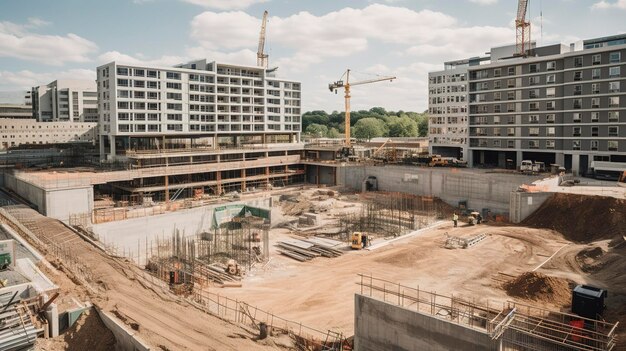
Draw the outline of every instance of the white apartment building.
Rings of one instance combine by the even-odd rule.
[[[82,80],[56,80],[48,84],[32,88],[30,96],[32,104],[33,117],[42,122],[98,122],[98,104],[96,84],[94,81]]]
[[[15,147],[28,144],[53,144],[79,142],[86,142],[95,143],[97,134],[97,123],[48,122],[39,122],[33,119],[18,119],[0,118],[0,150],[5,150],[11,147]]]
[[[137,66],[113,62],[97,67],[97,82],[99,101],[101,159],[121,158],[127,151],[144,151],[163,149],[185,149],[204,146],[210,147],[299,142],[301,130],[301,82],[277,78],[274,71],[258,67],[227,64],[198,60],[172,67]]]

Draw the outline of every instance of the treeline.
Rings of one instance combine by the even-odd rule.
[[[351,133],[354,138],[367,140],[376,137],[423,137],[427,136],[428,128],[428,120],[426,111],[422,113],[399,111],[395,112],[391,111],[387,111],[381,107],[374,107],[369,110],[351,111],[350,117]],[[334,111],[330,114],[323,111],[310,111],[304,113],[302,117],[303,130],[305,134],[315,137],[339,138],[343,136],[345,131],[344,127],[345,113]]]

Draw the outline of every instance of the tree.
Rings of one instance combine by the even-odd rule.
[[[327,135],[328,138],[341,138],[342,136],[342,134],[335,128],[333,127],[328,130]]]
[[[324,137],[328,134],[328,127],[324,125],[313,123],[315,124],[311,124],[306,128],[305,133],[317,138]]]
[[[382,120],[375,118],[368,117],[370,118],[363,118],[358,120],[354,126],[353,130],[353,134],[355,138],[362,139],[366,139],[368,140],[375,137],[380,137],[384,135],[386,131],[385,124]]]
[[[418,126],[417,122],[406,115],[402,117],[395,117],[388,123],[389,131],[388,135],[391,137],[416,137],[418,134]]]

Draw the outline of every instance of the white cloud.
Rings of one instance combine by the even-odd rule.
[[[619,9],[626,10],[626,0],[616,0],[615,2],[611,2],[603,0],[593,4],[591,8],[594,9],[607,9],[614,8]]]
[[[255,4],[267,2],[270,0],[181,0],[184,2],[208,8],[211,8],[221,10],[235,10],[244,9],[249,7]]]
[[[97,61],[102,64],[107,63],[113,61],[134,65],[142,65],[165,66],[170,66],[182,63],[187,61],[187,57],[179,56],[175,56],[165,55],[159,58],[153,59],[146,59],[141,55],[137,55],[138,57],[134,57],[130,55],[124,54],[117,51],[108,51],[98,56]]]
[[[70,70],[50,72],[35,72],[28,70],[24,70],[15,72],[9,71],[0,71],[0,91],[15,90],[19,89],[30,90],[31,87],[41,85],[47,84],[55,80],[63,79],[90,80],[96,80],[96,74],[95,69],[70,69]]]
[[[56,35],[42,35],[30,32],[30,30],[39,27],[49,24],[49,23],[38,18],[29,18],[28,24],[18,24],[6,21],[0,22],[0,57],[10,57],[39,62],[50,65],[61,65],[66,62],[90,62],[89,55],[97,50],[96,44],[75,34],[70,33],[64,36]]]
[[[470,2],[475,3],[481,5],[492,5],[497,3],[499,1],[497,0],[469,0]]]

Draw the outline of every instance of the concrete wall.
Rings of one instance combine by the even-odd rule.
[[[308,165],[306,175],[306,182],[314,185],[318,184],[318,174],[319,176],[319,185],[335,186],[336,177],[333,170],[334,167],[328,166],[312,165]],[[318,171],[318,166],[319,168],[319,174]]]
[[[539,192],[535,193],[521,192],[511,192],[510,197],[510,205],[509,218],[512,223],[519,223],[529,216],[535,211],[549,198],[554,194],[550,192]]]
[[[385,165],[387,166],[347,166],[338,168],[337,178],[339,184],[360,191],[363,180],[369,176],[377,176],[379,190],[384,191],[403,192],[418,195],[430,195],[440,198],[451,205],[458,206],[458,201],[467,200],[469,208],[476,209],[488,208],[495,213],[509,213],[510,192],[515,190],[522,184],[529,184],[541,178],[527,175],[499,173],[490,173],[480,170],[449,168],[432,168],[408,166]]]
[[[442,319],[427,315],[365,296],[355,294],[355,351],[401,351],[424,350],[438,351],[457,350],[471,351],[476,350],[497,350],[497,342],[493,341],[487,333],[461,326]]]
[[[149,351],[150,347],[143,341],[136,336],[135,332],[116,320],[113,316],[97,308],[95,308],[104,324],[113,334],[116,340],[115,351]]]
[[[112,245],[118,248],[120,255],[123,251],[127,252],[132,251],[132,257],[137,257],[138,249],[141,263],[145,256],[146,239],[149,243],[159,238],[170,238],[176,229],[183,235],[194,235],[203,231],[211,231],[214,208],[226,205],[244,204],[249,206],[267,209],[271,209],[271,197],[260,197],[256,199],[218,204],[170,212],[163,214],[129,219],[92,225],[92,230],[99,236],[99,240],[107,245]]]
[[[70,214],[89,213],[93,210],[93,187],[89,185],[62,189],[46,190],[17,178],[13,174],[5,173],[5,186],[33,204],[39,212],[48,216],[68,223]]]

